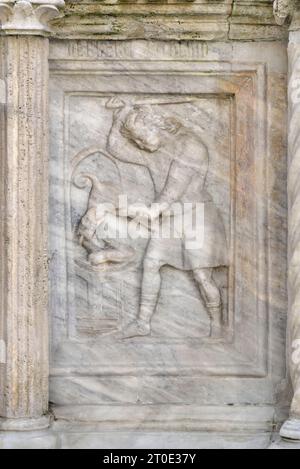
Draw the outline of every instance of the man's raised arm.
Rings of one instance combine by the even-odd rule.
[[[130,143],[128,139],[122,135],[122,128],[128,114],[131,110],[131,108],[118,98],[113,98],[109,100],[106,107],[113,110],[113,120],[111,129],[108,137],[107,148],[108,152],[115,158],[123,162],[142,165],[146,163],[143,162],[143,157],[141,152],[135,145]]]

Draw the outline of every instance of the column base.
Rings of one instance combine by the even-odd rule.
[[[0,431],[10,431],[14,432],[33,431],[44,430],[50,427],[50,416],[46,415],[39,418],[22,418],[20,419],[0,418]]]
[[[299,442],[300,440],[300,419],[293,419],[291,418],[285,422],[280,431],[280,435],[283,439],[290,440],[294,440],[295,442]]]

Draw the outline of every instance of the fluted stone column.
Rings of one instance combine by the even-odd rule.
[[[290,418],[281,429],[281,437],[300,441],[300,30],[299,1],[293,0],[275,0],[274,5],[274,13],[278,23],[282,25],[289,16],[291,20],[288,51],[289,61],[289,87],[288,91],[289,113],[288,131],[289,135],[288,176],[289,232],[288,275],[289,309],[288,328],[288,351],[289,367],[293,388],[293,398],[291,407]]]
[[[46,428],[49,424],[48,409],[48,350],[47,293],[48,275],[47,268],[48,176],[48,50],[49,20],[59,14],[59,8],[65,4],[62,0],[16,1],[7,0],[0,3],[1,34],[0,59],[0,120],[1,135],[0,140],[0,193],[1,209],[0,232],[0,294],[1,298],[0,309],[0,430],[17,430]]]

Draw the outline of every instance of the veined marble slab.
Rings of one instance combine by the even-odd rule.
[[[107,406],[113,414],[122,406],[128,429],[148,422],[154,411],[166,416],[169,406],[180,406],[180,413],[188,416],[193,409],[211,406],[215,422],[225,407],[237,409],[237,427],[249,423],[250,415],[242,410],[266,408],[272,415],[260,414],[258,427],[268,429],[278,420],[277,413],[284,406],[286,299],[285,276],[286,254],[286,137],[283,129],[286,116],[286,65],[285,46],[279,43],[251,44],[207,44],[130,41],[74,41],[52,42],[50,68],[51,73],[50,102],[51,112],[50,217],[52,362],[50,399],[55,413],[64,419],[71,408],[88,421],[91,409],[99,424],[107,419]],[[197,246],[191,254],[186,247],[187,231],[179,238],[153,242],[143,238],[103,239],[102,226],[113,222],[98,215],[102,202],[113,202],[121,195],[127,195],[129,210],[127,220],[133,220],[132,204],[144,203],[143,217],[152,203],[168,204],[172,201],[203,204],[207,223],[203,246]],[[167,426],[180,430],[200,428],[205,418],[199,410],[192,419],[179,420],[172,412]]]

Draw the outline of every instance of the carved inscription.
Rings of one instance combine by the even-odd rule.
[[[149,51],[152,57],[168,57],[173,58],[198,59],[205,58],[208,54],[208,44],[205,42],[191,42],[183,41],[179,42],[171,41],[163,43],[151,42],[151,48],[146,44],[141,42],[139,46],[134,45],[129,41],[91,41],[77,40],[68,42],[68,55],[70,58],[93,59],[124,59],[129,58],[143,59],[143,55],[149,57]]]

